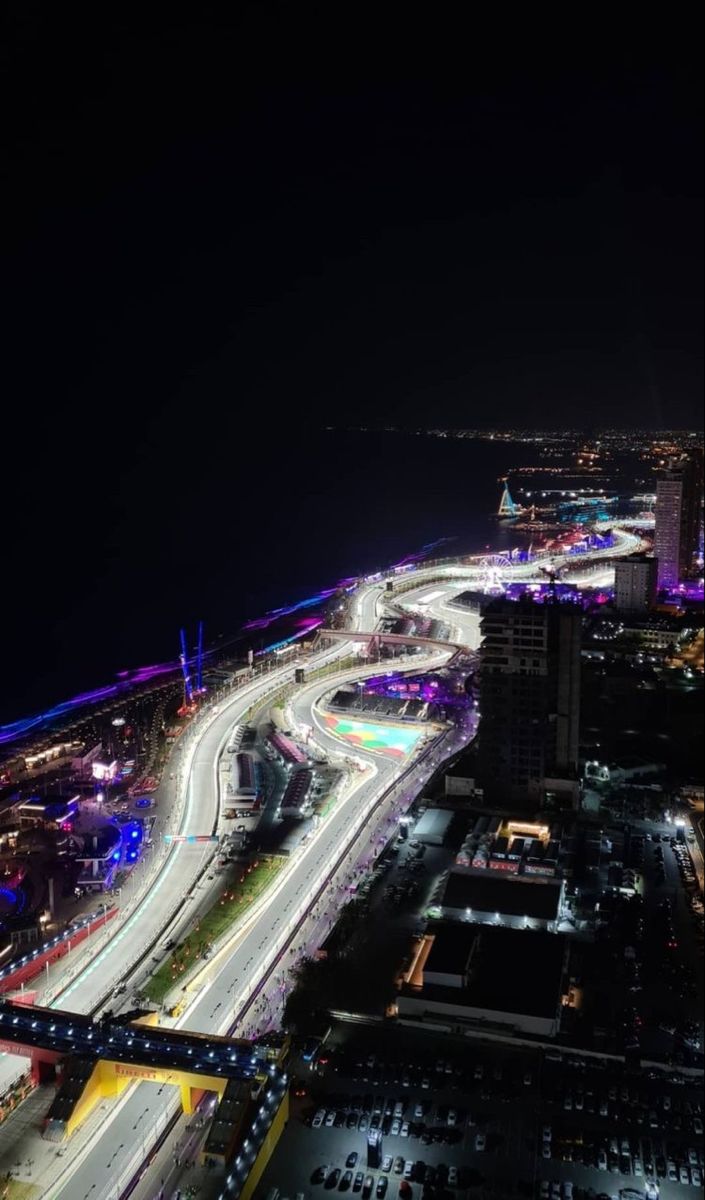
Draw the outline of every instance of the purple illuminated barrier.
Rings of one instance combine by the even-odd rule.
[[[300,601],[294,604],[270,611],[264,617],[252,620],[243,626],[243,630],[262,629],[281,619],[305,608],[309,608],[322,603],[336,593],[337,588],[328,588],[311,597]]]
[[[324,589],[312,597],[306,598],[293,604],[272,610],[260,618],[254,619],[246,623],[243,627],[245,631],[265,628],[284,617],[288,616],[303,609],[316,606],[331,598],[338,591],[348,589],[358,582],[357,577],[349,577],[339,581],[336,587]],[[434,549],[452,539],[443,538],[426,545],[417,553],[408,555],[389,569],[395,569],[410,565],[423,560]]]
[[[0,727],[0,745],[11,743],[57,719],[70,715],[77,709],[115,697],[128,690],[156,678],[181,671],[181,664],[177,661],[117,672],[118,682],[80,694],[41,713],[27,717]],[[314,595],[293,604],[273,610],[261,618],[253,620],[243,626],[243,631],[262,629],[289,615],[321,604],[332,597],[341,588],[349,590],[360,581],[352,577],[342,581],[335,587],[325,589]],[[259,654],[281,648],[302,637],[323,623],[321,619],[311,617],[302,620],[297,631],[290,637],[265,647]],[[408,556],[396,566],[402,566],[424,558],[433,549],[450,539],[444,538],[424,546],[418,554]],[[197,664],[197,657],[188,659],[188,665]],[[212,651],[204,653],[206,659],[212,655]]]
[[[63,702],[44,712],[0,727],[0,744],[5,744],[15,740],[34,729],[38,729],[49,722],[68,715],[80,708],[119,695],[137,685],[143,684],[154,678],[174,672],[180,668],[178,663],[157,665],[119,672],[119,682],[80,694],[67,701]]]
[[[406,556],[396,564],[392,564],[392,569],[396,569],[422,560],[428,556],[432,550],[455,539],[449,538],[441,538],[423,546],[419,552],[412,554]]]
[[[308,618],[298,622],[300,627],[298,631],[286,638],[266,646],[261,650],[256,652],[256,656],[259,657],[264,654],[283,648],[304,637],[314,629],[323,625],[323,620],[315,618]]]

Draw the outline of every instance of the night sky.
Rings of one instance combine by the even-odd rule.
[[[702,388],[702,12],[693,4],[648,26],[642,9],[621,29],[608,9],[582,12],[593,28],[565,28],[550,15],[519,28],[510,9],[495,27],[410,24],[405,12],[381,29],[378,10],[355,6],[240,5],[237,17],[160,25],[154,17],[73,16],[56,7],[15,4],[2,45],[7,86],[3,192],[11,208],[2,225],[4,322],[2,713],[20,715],[28,703],[58,697],[93,664],[134,665],[164,621],[213,605],[206,562],[219,551],[236,566],[232,580],[217,571],[217,589],[236,588],[245,560],[260,575],[286,578],[291,564],[289,517],[297,490],[320,489],[322,541],[332,532],[324,513],[341,482],[360,475],[360,464],[343,459],[311,475],[306,465],[323,424],[590,426],[692,426],[698,422]]]

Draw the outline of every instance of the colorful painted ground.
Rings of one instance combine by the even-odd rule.
[[[333,734],[354,746],[400,760],[405,758],[412,750],[423,733],[418,727],[407,727],[373,724],[362,721],[338,717],[332,714],[326,714],[324,718],[327,729]]]

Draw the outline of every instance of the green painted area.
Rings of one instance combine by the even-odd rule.
[[[284,865],[285,859],[273,857],[262,859],[246,868],[238,867],[238,875],[234,883],[226,887],[210,909],[198,919],[194,928],[149,980],[144,990],[146,997],[155,1003],[162,1003],[168,993],[178,985],[181,979],[186,980],[193,967],[207,958],[215,943],[246,913],[249,908],[273,882]]]
[[[324,719],[325,725],[331,733],[356,747],[402,760],[410,753],[422,735],[422,730],[417,726],[384,725],[351,718],[340,717],[333,714],[325,714]]]

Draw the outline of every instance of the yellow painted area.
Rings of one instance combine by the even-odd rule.
[[[73,1108],[73,1110],[66,1123],[66,1136],[70,1137],[76,1128],[84,1121],[95,1105],[105,1094],[102,1087],[101,1069],[102,1063],[97,1062]]]
[[[119,1095],[129,1085],[136,1080],[172,1084],[180,1088],[185,1112],[189,1113],[193,1111],[191,1094],[196,1091],[199,1095],[206,1091],[216,1092],[220,1098],[228,1081],[221,1076],[209,1076],[198,1073],[159,1067],[142,1066],[138,1064],[101,1060],[100,1065],[104,1096]]]
[[[100,1099],[118,1097],[126,1087],[137,1081],[145,1081],[172,1084],[179,1087],[184,1113],[191,1114],[204,1091],[213,1091],[221,1098],[228,1080],[220,1076],[213,1077],[193,1072],[106,1060],[100,1060],[96,1065],[66,1125],[66,1133],[69,1137],[81,1123]]]
[[[153,1027],[157,1026],[159,1023],[159,1015],[158,1011],[147,1011],[137,1018],[130,1021],[130,1025],[137,1025]]]
[[[289,1117],[289,1094],[287,1090],[261,1147],[254,1161],[250,1172],[243,1186],[240,1196],[240,1200],[250,1200],[277,1145]]]

